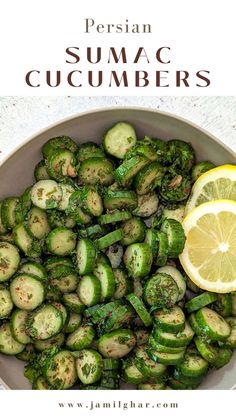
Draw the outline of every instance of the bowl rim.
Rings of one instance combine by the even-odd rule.
[[[35,139],[35,137],[45,134],[49,130],[57,127],[57,126],[81,117],[95,113],[109,112],[122,110],[133,111],[138,111],[150,113],[154,113],[173,118],[174,119],[180,122],[182,122],[200,131],[209,137],[214,141],[221,146],[226,150],[236,159],[236,152],[231,148],[220,140],[219,138],[212,134],[207,130],[201,127],[197,124],[191,121],[184,117],[175,114],[170,112],[162,111],[158,109],[136,106],[129,106],[106,106],[98,108],[95,108],[81,112],[76,113],[65,117],[58,120],[37,131],[28,137],[19,144],[9,153],[3,158],[0,164],[0,168],[18,151],[26,145]]]
[[[207,130],[201,127],[197,124],[191,121],[184,117],[177,115],[173,113],[152,108],[136,106],[122,106],[106,106],[92,109],[72,114],[58,120],[37,131],[28,137],[15,147],[12,150],[12,151],[5,156],[0,163],[0,168],[6,164],[9,159],[23,147],[32,141],[38,136],[45,134],[49,130],[57,127],[57,126],[81,117],[95,113],[109,112],[120,111],[118,110],[136,111],[148,113],[154,113],[165,116],[170,117],[180,122],[182,122],[200,131],[210,138],[215,142],[221,146],[226,150],[236,159],[236,152],[227,145],[225,144],[214,135]],[[0,376],[0,385],[6,390],[12,390],[4,381]]]

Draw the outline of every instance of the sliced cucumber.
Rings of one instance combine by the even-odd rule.
[[[206,374],[208,367],[208,362],[200,356],[201,355],[186,352],[184,360],[179,366],[179,370],[184,376],[191,377],[198,377]]]
[[[31,362],[36,356],[34,344],[30,343],[26,345],[23,351],[16,355],[16,358],[25,362]]]
[[[2,353],[8,355],[16,355],[23,351],[25,347],[26,346],[16,341],[13,337],[11,332],[10,323],[8,322],[9,323],[5,323],[0,326],[0,353]]]
[[[134,362],[139,371],[145,376],[149,377],[150,380],[150,378],[161,379],[166,371],[167,368],[166,365],[153,361],[147,354],[148,346],[144,345],[143,345],[139,347],[138,347],[136,352],[135,355]]]
[[[66,346],[71,350],[81,350],[87,348],[91,345],[93,340],[95,336],[95,331],[93,327],[89,325],[83,325],[73,332],[73,333],[69,334],[66,340]]]
[[[185,327],[183,331],[177,334],[166,332],[164,332],[157,328],[154,328],[153,332],[153,336],[156,341],[162,345],[176,348],[186,346],[190,343],[194,335],[194,331],[191,328],[188,322],[186,320],[185,325]]]
[[[113,231],[112,232],[107,234],[104,236],[97,239],[95,243],[97,248],[100,250],[104,249],[110,246],[119,241],[123,238],[123,233],[122,229],[118,229]]]
[[[31,275],[22,273],[15,276],[10,285],[10,291],[12,300],[16,307],[23,310],[33,310],[37,307],[41,305],[45,297],[45,289],[42,281]]]
[[[3,202],[0,202],[0,234],[4,234],[8,231],[7,230],[3,224],[2,219],[1,211]]]
[[[99,280],[101,284],[101,300],[103,301],[110,298],[114,295],[115,291],[115,281],[114,274],[111,267],[109,265],[102,263],[98,263],[95,268],[93,273]]]
[[[166,233],[159,231],[157,233],[158,248],[156,261],[156,265],[162,267],[162,266],[166,265],[168,256],[168,239]]]
[[[136,192],[140,195],[144,195],[152,191],[158,186],[160,186],[162,178],[163,178],[165,171],[165,170],[159,163],[155,162],[153,162],[141,169],[135,177],[134,182],[134,186],[136,190]]]
[[[42,352],[49,349],[49,350],[55,347],[59,348],[64,345],[65,337],[64,333],[61,332],[46,340],[35,340],[34,342],[34,346],[37,352]]]
[[[49,390],[53,388],[48,384],[48,383],[46,379],[42,376],[40,376],[33,382],[32,386],[32,390]]]
[[[147,349],[147,353],[150,358],[155,362],[157,362],[164,365],[176,365],[181,364],[184,358],[185,350],[182,350],[178,352],[174,353],[170,353],[162,352],[151,349]]]
[[[74,153],[68,150],[56,149],[47,160],[47,171],[51,178],[60,181],[68,177],[72,177],[72,178],[76,177],[77,174],[76,169],[76,159]]]
[[[214,364],[216,361],[218,357],[218,352],[217,348],[210,344],[205,341],[205,340],[198,336],[195,336],[194,341],[198,351],[205,360],[211,364]]]
[[[65,210],[67,215],[73,219],[77,224],[81,224],[82,225],[87,224],[91,222],[91,216],[85,212],[80,208],[81,198],[81,190],[77,190],[71,194],[69,199],[69,203],[67,209]]]
[[[185,295],[186,291],[186,282],[183,276],[178,269],[173,266],[167,265],[160,268],[158,268],[157,272],[164,273],[169,275],[173,278],[176,283],[178,287],[179,292],[179,296],[177,301],[179,301],[183,299]]]
[[[116,286],[115,292],[113,296],[114,299],[119,299],[123,297],[130,292],[131,292],[133,287],[132,284],[131,280],[129,279],[127,274],[124,270],[119,268],[115,268],[113,271],[115,280],[115,288]]]
[[[134,362],[134,360],[130,359],[132,360],[128,360],[124,365],[122,371],[122,378],[126,383],[137,384],[144,382],[147,377],[139,371]]]
[[[81,162],[88,159],[92,157],[101,157],[101,158],[105,157],[104,152],[96,143],[91,142],[82,143],[78,150],[77,155],[77,159]]]
[[[218,312],[222,317],[227,317],[231,316],[232,312],[232,295],[230,294],[217,294],[217,299],[213,305],[214,310]]]
[[[126,211],[116,211],[116,212],[100,215],[100,217],[98,219],[99,223],[103,225],[106,224],[115,223],[123,221],[128,220],[131,218],[132,218],[132,214],[130,212]]]
[[[64,329],[62,330],[66,333],[72,333],[81,325],[82,321],[82,317],[80,314],[72,312],[70,312],[68,321]]]
[[[40,208],[43,209],[50,209],[57,208],[60,201],[61,201],[62,197],[62,193],[61,189],[59,185],[56,181],[52,180],[40,180],[33,185],[31,192],[31,198],[32,202],[35,206]]]
[[[133,293],[130,294],[126,296],[126,298],[130,303],[133,307],[141,320],[146,327],[150,326],[152,323],[152,319],[144,304],[140,298],[138,297]]]
[[[205,292],[195,297],[190,300],[185,304],[185,308],[188,312],[189,313],[196,311],[203,307],[208,305],[217,300],[217,294],[210,292]]]
[[[90,275],[86,275],[81,278],[77,289],[77,293],[82,303],[88,307],[93,306],[98,303],[101,299],[101,283],[95,275],[91,274]]]
[[[103,323],[106,318],[111,316],[115,309],[123,304],[123,301],[111,301],[111,302],[94,306],[88,309],[86,309],[85,313],[86,317],[91,317],[92,322],[96,324],[98,324]]]
[[[20,261],[20,256],[17,247],[10,243],[6,242],[0,242],[0,283],[8,280],[14,275],[18,268]]]
[[[121,241],[121,244],[125,246],[129,245],[134,243],[141,242],[144,240],[146,230],[146,226],[145,224],[140,218],[136,217],[132,217],[132,218],[122,223],[121,227],[123,231],[123,237]]]
[[[126,267],[128,271],[132,277],[143,277],[149,274],[151,269],[152,261],[152,254],[150,246],[146,243],[135,243],[128,246],[124,254],[124,262]]]
[[[30,262],[26,262],[21,265],[18,271],[20,273],[27,273],[27,274],[35,276],[41,279],[42,280],[46,280],[47,278],[47,274],[46,270],[42,264],[32,261],[28,261]]]
[[[167,219],[165,220],[164,220],[161,226],[161,231],[167,234],[168,244],[168,256],[170,257],[177,258],[182,252],[184,248],[185,242],[185,236],[184,231],[182,225],[178,221],[171,219]]]
[[[107,358],[103,359],[103,370],[105,371],[109,370],[107,371],[114,370],[118,370],[120,366],[120,360],[118,359],[112,359],[108,358],[106,359]]]
[[[12,315],[10,323],[12,335],[16,341],[20,343],[25,345],[31,342],[31,338],[30,338],[28,329],[27,328],[27,321],[29,313],[30,312],[28,312],[24,310],[15,310]]]
[[[213,341],[225,340],[229,337],[231,330],[229,325],[225,320],[224,318],[214,311],[206,307],[202,308],[196,312],[196,320],[199,326],[202,330],[203,332],[207,337]]]
[[[1,221],[6,230],[10,230],[14,228],[17,223],[16,216],[16,209],[19,202],[19,198],[13,197],[8,197],[3,200],[1,207]]]
[[[36,166],[34,172],[34,176],[37,182],[38,181],[42,180],[46,180],[50,179],[50,177],[47,172],[47,168],[46,165],[45,160],[41,160]]]
[[[28,233],[24,223],[23,222],[14,227],[13,232],[13,236],[14,242],[21,251],[27,256],[31,257],[36,258],[40,256],[42,251],[41,244],[38,240],[33,238],[31,234]]]
[[[179,306],[174,306],[168,309],[164,308],[165,309],[155,311],[152,313],[154,322],[157,326],[158,327],[165,332],[175,333],[182,332],[185,326],[185,316],[182,310]]]
[[[113,168],[113,164],[110,160],[99,157],[91,157],[91,158],[84,160],[81,164],[78,171],[78,180],[80,184],[87,184],[94,185],[98,184],[102,185],[107,186],[112,184],[114,180]]]
[[[76,369],[75,360],[71,353],[66,350],[62,350],[52,357],[48,361],[43,369],[43,374],[47,381],[54,389],[58,389],[62,390],[70,388],[74,385],[77,380],[77,376]]]
[[[77,268],[80,275],[84,275],[89,273],[93,271],[96,255],[96,251],[92,241],[89,239],[80,239],[77,244],[76,253],[76,258]]]
[[[135,335],[131,330],[127,329],[120,329],[113,331],[104,335],[99,338],[98,343],[98,349],[101,354],[106,358],[113,358],[117,359],[122,358],[128,354],[134,347],[136,343],[136,339]]]
[[[105,193],[104,198],[104,207],[109,210],[113,210],[122,209],[131,210],[137,207],[138,203],[138,201],[136,193],[132,191],[122,190],[117,190],[113,191],[110,187]]]
[[[27,329],[31,337],[36,340],[46,340],[59,333],[63,326],[63,321],[62,316],[60,312],[57,308],[50,304],[47,304],[42,306],[35,311],[29,314],[27,322]]]
[[[50,278],[49,282],[52,286],[57,288],[63,293],[68,293],[72,292],[76,290],[78,285],[78,276],[77,274],[72,272],[73,273],[71,273],[60,278]]]
[[[139,384],[137,389],[140,390],[164,390],[165,388],[165,383],[163,382],[161,383],[145,383]]]
[[[102,373],[103,361],[101,356],[99,353],[92,349],[83,349],[85,350],[81,350],[79,355],[76,360],[76,368],[78,376],[80,380],[83,384],[91,384],[97,382],[101,377]]]
[[[173,278],[169,275],[164,273],[157,273],[148,280],[145,285],[144,290],[144,298],[148,305],[156,308],[169,307],[174,306],[178,300],[179,296],[179,290],[177,285]]]
[[[119,122],[108,130],[104,136],[103,141],[103,146],[106,152],[111,155],[116,157],[119,159],[123,159],[128,151],[136,144],[136,134],[134,128],[129,124],[125,122]]]
[[[62,298],[63,302],[70,312],[74,312],[78,314],[82,314],[86,307],[79,298],[77,294],[75,293],[65,293]]]
[[[116,181],[121,185],[124,187],[129,187],[132,182],[133,179],[138,172],[145,166],[150,163],[150,160],[145,157],[138,155],[126,160],[124,160],[122,164],[116,169],[114,173]]]
[[[68,318],[68,313],[67,309],[62,303],[57,301],[52,301],[54,302],[49,303],[54,307],[61,313],[62,319],[62,328],[66,325]]]
[[[49,233],[51,229],[48,221],[47,214],[45,211],[40,208],[36,207],[32,207],[27,216],[27,219],[26,226],[29,231],[35,238],[39,240],[43,238]]]
[[[157,211],[158,207],[159,200],[157,194],[153,192],[148,194],[138,196],[138,203],[137,207],[132,211],[133,215],[141,217],[149,217],[155,213]]]
[[[101,215],[103,211],[103,205],[102,200],[100,195],[97,191],[96,188],[87,186],[81,190],[80,205],[82,209],[90,215],[93,216],[97,216],[95,217],[101,216]]]
[[[162,213],[163,220],[166,219],[173,219],[181,223],[183,223],[182,222],[184,218],[185,210],[185,206],[183,205],[181,205],[176,208],[176,206],[173,208],[164,208],[163,212]]]
[[[148,228],[150,229],[147,229],[145,238],[145,242],[148,243],[151,248],[153,256],[153,260],[154,259],[157,257],[158,247],[158,234],[156,230],[152,228]]]
[[[62,150],[64,149],[72,151],[70,152],[75,152],[79,149],[77,145],[70,137],[63,135],[64,136],[60,136],[53,138],[49,139],[43,146],[42,151],[44,158],[50,158],[50,157],[57,149]]]
[[[207,338],[204,332],[204,331],[199,325],[196,319],[195,313],[194,312],[189,316],[188,320],[191,327],[197,336],[202,337],[206,339]]]
[[[134,316],[134,312],[131,306],[127,305],[124,304],[124,305],[116,307],[112,313],[111,316],[106,319],[104,326],[102,329],[105,332],[109,332],[113,330],[118,329],[122,327],[129,327]]]
[[[222,368],[224,366],[229,363],[233,355],[233,351],[231,349],[223,348],[218,348],[218,356],[217,358],[214,362],[214,367],[218,369],[218,368]]]
[[[11,297],[11,295],[8,289],[0,286],[0,320],[3,319],[8,318],[13,308],[13,303]]]
[[[46,239],[46,243],[48,251],[53,254],[60,256],[64,256],[69,254],[75,249],[76,245],[76,241],[77,235],[71,230],[65,227],[60,227],[53,229],[48,235]]]
[[[150,344],[150,349],[152,349],[156,351],[161,352],[173,354],[178,353],[182,351],[185,351],[185,346],[177,347],[171,347],[163,345],[157,342],[152,335],[151,335],[148,340],[149,346]]]

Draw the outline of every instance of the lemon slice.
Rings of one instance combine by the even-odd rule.
[[[187,214],[194,208],[206,202],[216,200],[225,199],[236,200],[236,165],[223,165],[210,170],[200,176],[194,184],[192,188],[191,194],[186,205],[185,214]]]
[[[184,249],[180,257],[180,261],[185,271],[192,281],[199,287],[205,290],[220,293],[228,293],[236,290],[236,202],[231,200],[217,200],[211,202],[205,203],[195,208],[187,215],[182,224],[186,235],[186,241]]]

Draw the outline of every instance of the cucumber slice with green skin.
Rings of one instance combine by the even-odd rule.
[[[134,147],[137,139],[135,131],[133,127],[129,124],[125,122],[118,122],[105,133],[103,140],[103,146],[105,151],[109,154],[119,159],[123,159],[128,151]]]
[[[232,312],[232,295],[230,294],[217,294],[217,299],[213,305],[213,309],[224,318],[227,317],[231,316]]]
[[[170,332],[164,332],[157,328],[154,328],[153,332],[152,333],[155,340],[162,345],[175,348],[186,346],[190,343],[194,335],[194,331],[191,328],[188,322],[186,320],[185,325],[185,327],[183,331],[178,333],[179,334],[168,333]]]
[[[136,343],[136,339],[135,335],[131,330],[127,329],[118,329],[100,337],[98,341],[98,349],[101,354],[106,358],[110,358],[117,359],[122,358],[128,354],[134,347]]]
[[[203,330],[199,325],[196,319],[195,313],[194,312],[189,316],[188,320],[191,327],[197,336],[207,339],[207,336],[205,334]]]
[[[103,225],[119,222],[131,219],[132,218],[132,214],[130,212],[126,211],[117,211],[112,213],[100,215],[99,219],[98,217],[98,222]]]
[[[185,346],[177,347],[169,347],[161,344],[156,341],[152,335],[151,334],[148,340],[150,347],[151,351],[152,349],[156,351],[161,352],[173,354],[178,353],[182,351],[185,351]]]
[[[106,233],[107,231],[106,227],[102,226],[98,224],[97,224],[87,227],[87,229],[80,231],[80,233],[81,237],[96,238],[100,237]]]
[[[71,229],[75,227],[76,226],[76,222],[72,217],[68,216],[64,213],[58,210],[49,210],[47,216],[48,214],[48,220],[51,228],[62,227],[66,227]]]
[[[179,381],[187,386],[192,386],[195,388],[200,385],[202,381],[205,376],[205,373],[204,375],[194,376],[187,376],[182,373],[179,369],[179,367],[177,367],[173,372],[173,377],[174,379]]]
[[[52,388],[48,383],[44,377],[43,376],[39,376],[33,383],[32,386],[32,390],[51,390]]]
[[[42,281],[33,276],[28,274],[22,273],[15,276],[10,285],[10,291],[12,300],[15,306],[20,309],[29,311],[33,310],[42,304],[44,300],[45,296],[45,290],[44,285]]]
[[[56,150],[56,151],[52,153],[50,157],[47,160],[47,171],[51,178],[60,181],[68,177],[72,177],[73,178],[77,176],[76,167],[76,159],[74,153],[68,150]]]
[[[79,357],[77,357],[76,362],[76,368],[78,376],[78,377],[83,384],[92,384],[98,381],[101,377],[102,373],[103,361],[101,355],[96,351],[92,349],[85,349],[80,351]]]
[[[62,316],[59,310],[52,305],[48,304],[42,306],[36,310],[32,313],[30,313],[27,322],[27,329],[31,337],[36,340],[46,340],[59,333],[63,327],[63,323]]]
[[[134,360],[128,360],[124,365],[122,371],[122,379],[127,383],[135,384],[139,384],[143,382],[148,378],[142,374],[136,366],[134,362]]]
[[[85,142],[87,143],[83,143],[79,148],[77,154],[77,159],[81,162],[88,159],[92,157],[99,157],[104,158],[105,156],[104,152],[103,151],[96,143],[90,142]]]
[[[101,386],[111,390],[117,390],[119,387],[119,376],[117,373],[117,371],[103,371],[101,377],[100,384]]]
[[[185,324],[185,316],[182,310],[179,306],[172,306],[174,307],[168,309],[164,308],[165,309],[155,311],[152,313],[154,322],[157,326],[158,327],[165,332],[176,333],[181,332],[184,330]]]
[[[60,186],[56,181],[52,180],[43,180],[36,182],[33,186],[31,192],[31,200],[34,205],[42,209],[50,209],[57,208],[60,201],[61,201],[62,197],[62,192]]]
[[[68,312],[65,306],[59,302],[54,301],[54,302],[49,303],[54,307],[61,313],[62,319],[62,328],[66,325],[68,318]]]
[[[113,269],[115,269],[119,267],[122,261],[123,253],[123,247],[120,245],[116,243],[116,244],[109,246],[109,247],[106,252],[106,255],[109,259],[111,265]]]
[[[102,185],[107,186],[111,185],[114,181],[114,170],[113,163],[109,160],[102,157],[92,157],[82,162],[79,168],[78,173],[78,180],[79,184],[85,184],[94,185],[98,184]]]
[[[213,341],[218,341],[227,339],[229,337],[231,330],[229,325],[224,319],[224,318],[214,311],[206,307],[204,307],[199,310],[195,313],[197,323],[207,337]]]
[[[35,340],[34,342],[34,346],[37,352],[42,352],[45,350],[52,349],[50,348],[57,347],[59,348],[64,345],[65,337],[64,333],[61,332],[46,340]]]
[[[81,192],[82,191],[78,190],[74,192],[70,196],[69,200],[69,204],[66,210],[65,210],[67,215],[75,220],[76,223],[80,225],[80,224],[83,225],[87,224],[91,222],[91,216],[85,212],[80,208],[81,196]]]
[[[157,272],[162,273],[168,274],[169,275],[173,278],[177,285],[179,290],[179,296],[177,301],[179,301],[183,299],[185,295],[186,291],[186,282],[183,276],[178,269],[172,266],[168,265],[158,268]]]
[[[162,215],[163,219],[173,219],[181,223],[183,223],[182,222],[184,218],[185,210],[185,206],[183,205],[181,205],[176,208],[173,209],[169,208],[168,207],[163,209]]]
[[[13,232],[13,238],[14,242],[17,246],[25,255],[34,258],[40,257],[42,249],[41,248],[41,244],[38,240],[33,238],[32,235],[28,234],[27,230],[24,223],[23,222],[14,227]]]
[[[134,191],[122,190],[115,190],[107,189],[104,196],[104,207],[109,210],[114,210],[121,209],[132,210],[137,207],[138,202],[136,193]]]
[[[189,385],[185,384],[178,380],[174,378],[170,378],[168,382],[169,386],[174,390],[191,390],[195,389],[198,385]]]
[[[50,179],[50,176],[48,174],[46,165],[45,160],[41,160],[36,166],[34,171],[34,175],[36,182],[42,180],[46,180]]]
[[[114,274],[111,267],[109,265],[101,263],[98,263],[94,270],[94,274],[99,280],[101,284],[101,301],[103,301],[110,298],[114,295],[115,291],[115,281]]]
[[[234,291],[232,294],[231,292],[232,307],[232,311],[231,315],[236,317],[236,294]]]
[[[102,329],[105,332],[109,332],[113,330],[118,329],[122,327],[128,327],[133,319],[134,315],[134,311],[133,310],[130,306],[126,305],[121,305],[123,306],[118,306],[112,313],[110,317],[108,317]]]
[[[0,286],[0,320],[3,319],[8,318],[10,315],[13,308],[13,304],[9,290],[6,288],[1,288]]]
[[[72,194],[73,193],[75,192],[75,188],[72,184],[68,183],[60,183],[61,193],[62,191],[62,196],[60,201],[58,204],[58,210],[62,211],[66,211],[68,209],[69,205],[69,201]]]
[[[78,151],[78,146],[70,137],[66,136],[57,136],[59,137],[52,138],[47,141],[43,146],[42,151],[44,158],[50,158],[50,157],[57,149],[61,150],[65,149],[70,151],[74,153]]]
[[[6,230],[10,230],[14,228],[16,224],[17,224],[15,211],[17,206],[19,202],[19,198],[15,197],[10,197],[4,199],[1,206],[1,219],[2,223]]]
[[[39,240],[43,238],[50,232],[51,228],[48,221],[47,214],[45,211],[40,208],[36,207],[32,207],[27,216],[27,218],[26,227],[29,233]]]
[[[120,360],[118,359],[110,359],[106,358],[108,359],[103,359],[103,370],[106,371],[118,370],[120,367]]]
[[[135,333],[137,342],[137,346],[138,346],[148,343],[150,334],[146,329],[137,329],[139,330],[135,330]]]
[[[51,271],[53,269],[58,266],[68,266],[73,268],[73,263],[71,259],[67,257],[61,257],[51,256],[45,260],[44,265],[47,271]]]
[[[148,355],[147,352],[148,346],[144,345],[139,347],[138,347],[136,352],[135,355],[134,362],[139,371],[145,376],[149,377],[149,379],[151,378],[160,379],[162,378],[167,369],[166,365],[153,361]]]
[[[68,275],[75,271],[73,265],[65,265],[61,264],[60,266],[59,264],[57,265],[48,271],[48,275],[50,279],[59,279],[63,278]]]
[[[26,345],[23,351],[16,355],[16,358],[25,362],[30,362],[34,359],[36,355],[34,345],[30,343]]]
[[[71,350],[81,350],[89,347],[94,339],[95,335],[95,331],[93,327],[89,325],[83,325],[85,326],[81,326],[76,330],[73,333],[69,334],[66,340],[66,346]]]
[[[111,266],[110,260],[106,254],[101,251],[97,253],[96,258],[96,262],[95,264],[97,265],[99,263],[105,264]]]
[[[57,287],[54,287],[50,285],[47,286],[45,301],[50,302],[56,301],[57,302],[61,301],[62,297],[62,293],[60,291]]]
[[[214,364],[218,357],[218,349],[212,345],[206,342],[201,338],[197,336],[195,336],[194,341],[198,351],[205,360],[211,364]]]
[[[15,209],[15,211],[16,223],[18,224],[25,220],[26,217],[32,205],[31,196],[32,186],[31,186],[27,188],[26,189],[19,199],[19,201]]]
[[[82,316],[80,314],[71,312],[69,315],[69,319],[67,324],[64,329],[63,328],[64,333],[73,333],[82,323]]]
[[[87,213],[92,216],[96,216],[97,217],[101,216],[101,215],[103,211],[103,205],[101,197],[98,193],[96,189],[93,187],[86,186],[81,190],[80,203],[81,208]]]
[[[127,246],[134,243],[141,242],[143,241],[145,237],[146,227],[145,223],[139,218],[137,217],[133,217],[123,223],[122,223],[121,227],[123,231],[123,237],[121,241],[122,246]]]
[[[152,191],[158,186],[160,186],[162,178],[163,178],[165,171],[165,170],[159,163],[155,162],[153,162],[141,169],[135,177],[134,182],[134,186],[136,191],[138,195],[144,195]]]
[[[71,230],[65,227],[58,227],[51,231],[48,235],[46,239],[46,243],[48,251],[53,254],[60,256],[64,256],[69,254],[75,249],[76,245],[76,241],[77,235]]]
[[[63,293],[67,293],[75,291],[77,289],[79,278],[78,280],[78,275],[75,273],[71,273],[67,275],[67,276],[59,278],[53,278],[49,280],[49,284],[57,288]]]
[[[62,390],[70,388],[74,385],[77,380],[76,366],[74,357],[72,356],[70,352],[66,350],[62,350],[48,360],[46,364],[43,369],[43,375],[49,384],[55,389]]]
[[[8,280],[14,275],[18,268],[20,261],[20,257],[19,252],[16,246],[7,242],[0,242],[0,283]]]
[[[85,313],[86,317],[91,317],[92,322],[96,324],[102,323],[108,317],[110,317],[115,309],[123,304],[123,301],[111,301],[111,302],[104,304],[97,305],[88,309],[86,309]]]
[[[120,299],[130,292],[131,292],[133,287],[130,278],[128,278],[127,274],[123,269],[117,268],[113,270],[115,281],[115,292],[113,296],[114,299]]]
[[[185,304],[185,308],[189,314],[190,313],[199,310],[199,309],[208,305],[217,300],[217,294],[210,292],[204,292],[196,297],[195,297],[190,300]]]
[[[0,234],[4,234],[8,231],[7,230],[3,224],[2,220],[1,211],[3,202],[0,202]]]
[[[147,143],[144,143],[148,137],[145,136],[144,140],[143,140],[139,142],[131,149],[126,153],[125,158],[126,160],[138,155],[143,156],[147,158],[152,162],[157,160],[157,154],[155,149],[152,144],[148,141]]]
[[[35,262],[31,261],[33,262],[26,262],[21,265],[18,271],[18,273],[27,273],[27,274],[35,276],[41,279],[42,280],[46,280],[47,278],[47,274],[46,270],[42,264]]]
[[[2,353],[8,355],[16,355],[23,351],[25,347],[26,346],[16,341],[12,335],[9,321],[8,323],[5,323],[0,326],[0,353]]]
[[[133,215],[141,217],[149,217],[156,212],[158,208],[159,200],[157,194],[154,192],[147,194],[138,196],[138,203],[137,207],[132,211]]]
[[[164,390],[165,388],[165,384],[164,382],[162,383],[158,383],[154,384],[150,383],[142,383],[138,385],[137,389],[140,390]]]
[[[197,377],[205,375],[207,371],[208,367],[208,362],[199,355],[197,354],[190,353],[186,353],[185,356],[184,361],[178,366],[179,370],[184,376],[193,377]]]
[[[229,363],[233,355],[233,351],[231,349],[225,348],[218,348],[218,356],[216,360],[214,362],[214,367],[218,369],[218,368],[222,368],[224,366]]]
[[[184,248],[185,242],[185,236],[184,231],[182,226],[178,221],[171,219],[168,219],[164,220],[161,226],[161,231],[165,233],[166,233],[168,241],[168,256],[173,258],[177,258],[182,252]]]
[[[92,241],[91,240],[86,238],[87,239],[80,239],[77,244],[76,253],[76,262],[78,271],[80,275],[84,275],[89,273],[93,271],[96,255],[96,251]]]
[[[151,349],[147,349],[147,353],[150,358],[155,362],[157,362],[164,365],[180,365],[184,358],[185,350],[181,351],[180,351],[177,353],[169,353],[161,352]]]
[[[28,329],[27,328],[27,321],[29,313],[30,312],[28,312],[24,310],[15,310],[12,314],[10,322],[11,331],[12,335],[16,341],[20,343],[25,345],[31,342],[31,338],[30,338]]]
[[[14,244],[13,234],[12,231],[10,231],[8,232],[0,235],[0,242],[7,242],[13,244]]]
[[[86,275],[81,278],[79,284],[77,288],[77,293],[82,303],[88,307],[93,306],[101,301],[101,283],[95,275],[91,274],[90,275]]]
[[[62,298],[63,302],[70,312],[74,312],[78,314],[82,314],[86,307],[79,298],[77,294],[75,293],[65,293]]]
[[[100,250],[104,249],[110,246],[119,241],[123,238],[123,230],[121,229],[117,229],[96,240],[95,243],[96,247]]]
[[[145,238],[145,242],[148,243],[151,248],[153,256],[153,260],[154,259],[157,257],[158,247],[158,234],[156,230],[152,228],[148,229],[147,229]]]
[[[231,329],[230,335],[227,338],[223,343],[224,347],[232,349],[236,349],[236,318],[231,317],[230,319],[230,317],[226,319],[228,324],[230,325]]]
[[[130,294],[126,296],[126,298],[133,307],[134,309],[145,326],[148,327],[152,324],[152,319],[150,315],[142,301],[142,300],[133,293]]]
[[[126,160],[124,160],[122,164],[116,169],[114,173],[116,181],[121,185],[124,187],[128,187],[130,186],[133,179],[142,168],[150,163],[150,160],[142,156],[138,155]]]
[[[135,243],[128,246],[124,254],[124,262],[127,269],[129,273],[132,277],[143,277],[149,274],[152,264],[153,259],[151,250],[150,246],[146,243]]]
[[[144,290],[144,298],[148,305],[157,308],[167,307],[171,307],[175,305],[178,300],[179,294],[178,286],[174,280],[170,275],[163,273],[157,273],[148,280],[145,285]]]
[[[156,261],[156,265],[161,267],[165,265],[166,265],[168,256],[168,239],[166,233],[159,231],[157,232],[158,248]]]

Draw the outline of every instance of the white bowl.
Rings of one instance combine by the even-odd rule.
[[[148,135],[152,137],[166,139],[177,138],[191,142],[196,152],[198,160],[210,160],[219,165],[227,163],[236,163],[236,154],[209,133],[188,121],[174,115],[145,108],[117,108],[105,108],[79,114],[52,125],[38,133],[30,138],[4,161],[0,168],[0,199],[10,195],[19,195],[34,181],[33,172],[35,165],[41,158],[41,147],[49,138],[61,135],[69,135],[80,144],[89,140],[100,143],[105,130],[120,120],[128,121],[135,126],[139,138]],[[0,354],[0,379],[6,387],[13,389],[31,389],[30,383],[23,377],[23,362],[15,358]],[[236,383],[236,354],[230,363],[222,369],[209,373],[201,386],[201,389],[231,389]]]

